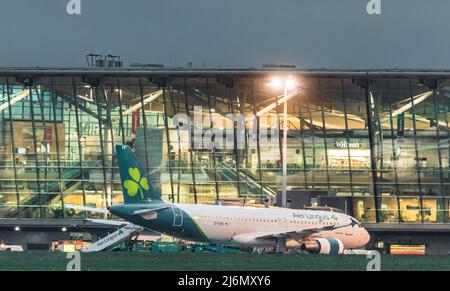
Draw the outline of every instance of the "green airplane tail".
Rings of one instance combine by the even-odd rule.
[[[124,199],[124,204],[137,203],[159,202],[162,201],[160,193],[154,186],[150,184],[148,175],[142,168],[131,148],[127,145],[116,144],[115,147],[118,161]]]

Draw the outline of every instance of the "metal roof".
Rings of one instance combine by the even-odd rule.
[[[44,76],[48,77],[55,76],[98,76],[121,77],[209,77],[213,76],[253,77],[264,77],[276,74],[286,74],[303,77],[338,78],[378,78],[382,79],[387,78],[415,79],[420,78],[445,79],[450,78],[450,70],[433,70],[421,69],[417,70],[407,69],[360,69],[356,70],[334,69],[318,69],[254,68],[196,68],[176,67],[156,68],[142,67],[106,68],[74,67],[32,67],[28,68],[24,67],[0,67],[0,77],[25,76]]]

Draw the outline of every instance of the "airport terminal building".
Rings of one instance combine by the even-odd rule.
[[[372,234],[372,245],[388,252],[390,245],[425,246],[428,253],[448,253],[450,233],[449,207],[450,203],[450,71],[349,71],[277,69],[135,68],[0,69],[0,223],[1,233],[10,235],[18,225],[23,232],[52,233],[52,238],[61,235],[61,227],[69,227],[69,232],[86,231],[102,233],[106,229],[92,224],[83,224],[83,218],[105,218],[97,214],[65,208],[68,204],[102,208],[122,202],[121,184],[113,147],[116,143],[132,145],[141,163],[166,200],[181,203],[279,203],[282,173],[282,137],[284,100],[288,99],[287,186],[289,203],[294,209],[309,206],[331,206],[341,209],[361,221]],[[296,87],[286,93],[266,85],[274,77],[283,78],[289,76],[296,80]],[[224,140],[223,146],[217,146],[219,140]]]

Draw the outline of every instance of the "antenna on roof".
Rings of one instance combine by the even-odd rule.
[[[101,67],[99,68],[108,67],[108,68],[115,67],[122,67],[123,65],[123,61],[122,61],[120,56],[113,55],[109,54],[104,57],[103,55],[97,54],[91,54],[93,53],[86,55],[86,60],[89,68],[90,67]]]
[[[103,60],[103,55],[95,54],[91,53],[91,54],[86,55],[86,60],[89,68],[94,66],[94,60],[95,62],[95,66],[97,66],[98,60]]]

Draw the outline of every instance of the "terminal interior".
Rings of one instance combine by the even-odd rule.
[[[282,141],[284,91],[268,86],[266,78],[204,76],[160,78],[134,77],[42,77],[31,80],[24,78],[0,78],[0,218],[98,218],[99,214],[63,208],[65,204],[80,205],[103,208],[123,201],[119,174],[113,146],[118,143],[132,145],[138,158],[166,200],[179,203],[215,203],[219,200],[245,199],[258,203],[274,198],[281,189]],[[347,198],[350,213],[363,222],[441,223],[449,220],[450,187],[449,180],[450,129],[449,122],[450,89],[448,81],[441,81],[437,88],[427,86],[414,79],[373,79],[365,90],[351,79],[305,77],[298,79],[298,86],[287,93],[288,115],[287,190],[322,190],[334,196]],[[225,114],[241,115],[242,119],[230,117]]]

